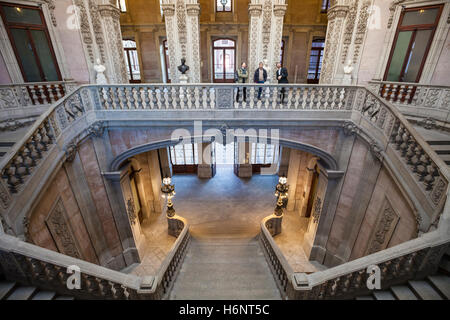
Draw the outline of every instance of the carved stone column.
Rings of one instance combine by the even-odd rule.
[[[86,58],[89,69],[91,82],[95,84],[95,76],[94,65],[99,58],[101,63],[106,66],[106,76],[109,83],[128,83],[128,79],[124,57],[123,53],[122,38],[120,26],[120,11],[115,5],[115,1],[103,0],[74,0],[74,4],[77,8],[78,22]]]
[[[283,21],[287,6],[284,0],[252,0],[249,6],[250,25],[249,28],[249,55],[248,60],[249,69],[251,74],[257,69],[259,62],[263,62],[267,60],[270,70],[269,79],[275,82],[275,76],[276,64],[279,62],[283,29]]]
[[[352,68],[349,74],[354,85],[357,81],[357,76],[363,47],[366,36],[368,21],[373,0],[365,0],[361,1],[353,0],[337,0],[333,6],[328,10],[328,24],[323,62],[322,71],[320,79],[320,84],[344,84],[345,80],[344,66],[348,66]]]
[[[200,58],[199,23],[200,6],[197,0],[162,0],[161,7],[165,17],[166,31],[169,54],[171,79],[173,83],[180,83],[180,73],[176,67],[181,64],[181,59],[186,58],[186,64],[191,68],[187,73],[190,83],[201,83],[200,66]]]

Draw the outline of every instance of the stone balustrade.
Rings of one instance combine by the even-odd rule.
[[[369,86],[375,93],[379,94],[382,98],[398,107],[403,114],[414,117],[428,118],[449,124],[450,122],[450,87],[446,86],[437,86],[413,83],[378,81],[370,81]]]
[[[41,82],[27,83],[4,85],[0,85],[0,120],[7,119],[13,119],[39,116],[41,114],[52,104],[63,97],[68,93],[74,91],[77,85],[74,81],[61,81],[57,82]]]
[[[70,147],[91,134],[95,134],[95,127],[100,121],[106,129],[111,123],[140,123],[151,126],[152,121],[173,121],[216,120],[229,119],[267,123],[272,120],[317,123],[323,126],[331,125],[341,127],[346,134],[355,134],[370,142],[371,151],[382,161],[398,172],[400,181],[408,186],[408,194],[431,221],[437,221],[446,203],[448,188],[449,175],[447,167],[398,110],[394,106],[365,87],[316,85],[225,85],[203,84],[177,85],[146,84],[142,85],[88,85],[79,87],[56,102],[33,124],[27,134],[4,157],[0,163],[1,176],[0,185],[0,208],[6,224],[17,226],[31,204],[31,200],[50,177],[54,169],[70,155]],[[263,232],[262,240],[283,289],[289,297],[304,297],[289,292],[302,287],[300,280],[303,276],[296,275],[294,283],[284,263],[280,262],[279,253],[270,241],[270,233]],[[422,242],[431,237],[426,233],[427,238],[417,238],[394,248],[395,259],[423,249],[431,252],[440,240],[432,239],[428,242]],[[168,289],[183,255],[184,249],[180,249],[167,264],[164,274],[159,275],[163,284],[156,296],[161,297]],[[308,288],[315,288],[314,277],[308,279]],[[241,101],[244,86],[247,90],[247,101]],[[262,89],[261,101],[257,99],[258,88]],[[286,100],[282,103],[280,95],[283,88]],[[337,278],[330,275],[330,280],[325,280],[328,285]],[[242,95],[236,103],[237,88]],[[183,230],[178,239],[188,237]],[[185,248],[186,242],[179,243],[180,248]],[[350,282],[354,282],[357,277],[353,274]]]
[[[273,239],[267,226],[270,217],[265,218],[261,224],[260,238],[265,255],[283,297],[290,300],[352,299],[356,297],[369,294],[370,290],[367,286],[367,281],[370,274],[369,267],[376,266],[380,268],[381,282],[381,289],[386,289],[413,279],[419,279],[425,276],[436,272],[441,258],[450,245],[450,206],[448,205],[436,230],[425,234],[420,237],[358,259],[325,270],[312,273],[294,273],[281,251]]]
[[[189,226],[185,220],[180,218],[183,228],[179,236],[166,257],[156,275],[141,277],[116,271],[74,258],[24,242],[17,238],[9,235],[0,233],[0,265],[6,279],[19,282],[24,285],[30,285],[55,292],[61,295],[67,295],[82,299],[109,299],[118,300],[131,299],[135,300],[152,299],[162,299],[169,291],[183,260],[190,237]],[[67,272],[68,268],[76,265],[80,271],[80,289],[68,289],[67,280],[71,274]]]

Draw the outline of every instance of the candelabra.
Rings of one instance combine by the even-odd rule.
[[[175,191],[174,185],[170,183],[172,182],[170,177],[167,177],[162,180],[163,184],[161,188],[163,199],[164,197],[167,201],[167,212],[166,210],[167,217],[171,218],[171,217],[175,216],[175,209],[174,209],[172,200],[176,194]]]

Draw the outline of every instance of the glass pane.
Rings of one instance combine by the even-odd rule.
[[[225,67],[226,79],[234,79],[235,61],[235,53],[234,49],[229,49],[225,50]]]
[[[25,81],[30,82],[36,82],[43,81],[40,74],[35,57],[33,52],[32,47],[27,34],[27,31],[22,29],[11,29],[11,33],[14,40],[14,43],[17,49],[19,58],[20,59],[25,77]]]
[[[193,151],[193,149],[192,144],[186,144],[184,145],[185,159],[185,164],[191,165],[194,164]]]
[[[169,146],[171,161],[171,163],[174,164],[176,163],[175,157],[175,153],[174,148],[172,145],[170,148]]]
[[[140,70],[137,52],[137,50],[129,50],[131,64],[131,68],[133,77],[133,80],[140,80]]]
[[[3,6],[3,8],[6,20],[10,23],[19,23],[28,24],[41,25],[43,24],[41,18],[39,10],[35,9],[30,9],[18,7]]]
[[[176,161],[175,164],[178,165],[184,165],[185,163],[184,156],[184,152],[183,145],[180,144],[175,146],[175,157]]]
[[[217,79],[223,79],[224,77],[224,64],[223,66],[224,58],[224,50],[220,49],[216,49],[218,50],[214,50],[214,78]]]
[[[397,42],[396,42],[394,51],[389,68],[389,69],[386,81],[400,81],[400,76],[407,52],[412,34],[412,31],[403,31],[399,32]]]
[[[418,80],[417,77],[423,60],[430,37],[432,33],[432,30],[418,30],[414,41],[412,45],[410,54],[409,56],[407,65],[405,69],[405,75],[402,81],[407,82],[415,82]]]
[[[123,47],[126,48],[136,48],[136,42],[131,40],[124,40],[122,41],[123,43]]]
[[[440,8],[432,8],[428,9],[423,9],[412,11],[405,12],[404,17],[402,21],[402,26],[418,25],[429,24],[434,24],[438,15]]]
[[[233,40],[225,39],[222,39],[214,41],[214,47],[234,47],[235,43]]]
[[[44,77],[45,77],[44,81],[58,81],[59,79],[58,73],[54,61],[45,32],[40,30],[30,30],[39,60],[44,73]]]

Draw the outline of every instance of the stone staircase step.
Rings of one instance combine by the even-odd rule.
[[[433,288],[436,290],[443,296],[447,299],[450,299],[450,278],[449,276],[441,275],[436,275],[434,276],[429,276],[428,279]]]
[[[34,295],[32,299],[33,300],[53,300],[56,294],[55,292],[47,291],[40,291]]]
[[[445,273],[450,274],[450,259],[448,255],[444,255],[446,256],[443,256],[440,262],[439,267],[439,268],[445,272]]]
[[[412,290],[406,286],[394,286],[390,288],[391,291],[398,300],[418,300],[418,299]]]
[[[58,296],[53,299],[54,300],[75,300],[74,297],[68,296]]]
[[[369,295],[367,296],[362,296],[356,297],[356,300],[375,300],[375,298],[373,296]]]
[[[16,288],[15,288],[13,292],[7,297],[7,300],[29,300],[37,290],[36,287],[26,286],[21,286]]]
[[[15,286],[17,284],[13,282],[3,281],[1,282],[0,283],[0,300],[4,299],[12,290]]]
[[[419,280],[421,281],[408,281],[409,287],[413,290],[415,294],[423,300],[442,300],[442,298],[437,291],[433,289],[433,288],[430,284],[425,281]]]
[[[374,291],[373,294],[376,300],[396,300],[395,296],[390,292],[388,291]]]

